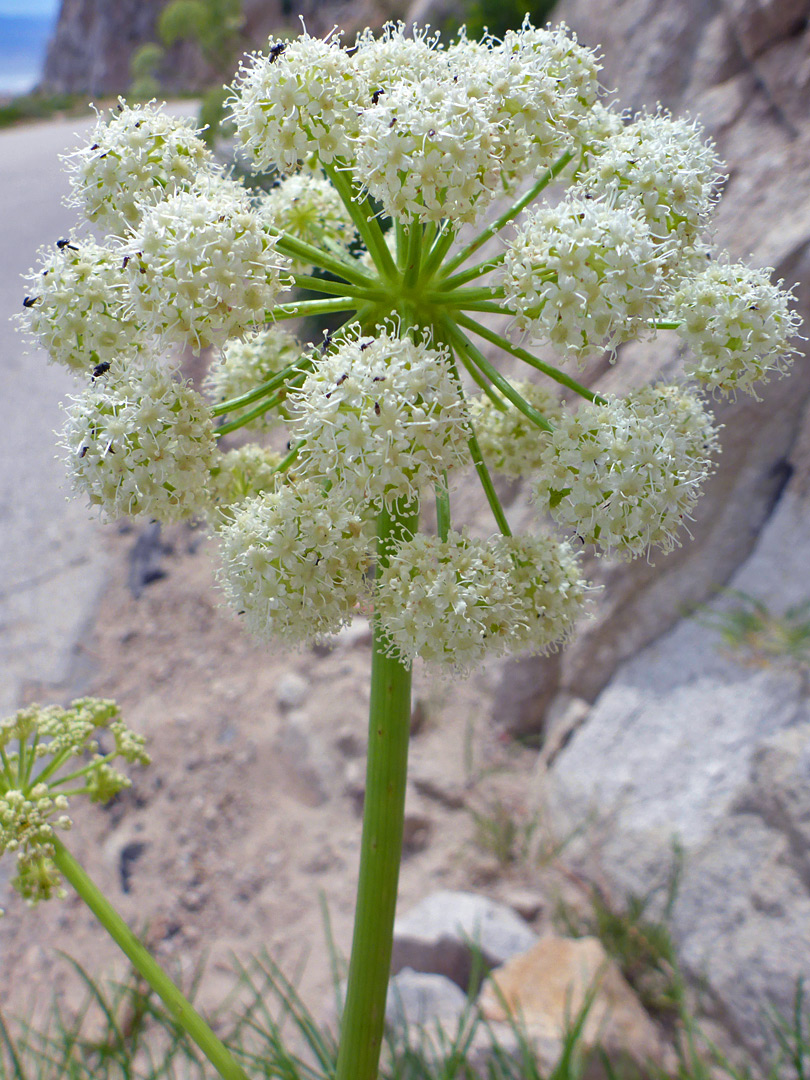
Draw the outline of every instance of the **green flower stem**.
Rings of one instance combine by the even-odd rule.
[[[393,929],[402,846],[410,717],[411,668],[386,655],[386,646],[380,621],[375,616],[373,641],[367,770],[357,903],[346,1001],[342,1021],[336,1080],[377,1080],[393,939]],[[403,535],[414,534],[418,527],[418,511],[412,504],[381,513],[378,519],[378,567],[385,568],[392,543]]]
[[[437,531],[440,539],[446,543],[451,523],[450,501],[447,477],[446,471],[440,480],[435,481],[435,500],[437,520]]]
[[[456,230],[449,221],[444,220],[434,239],[423,264],[423,280],[430,281],[450,248],[456,236]]]
[[[279,321],[299,317],[330,314],[357,309],[358,305],[357,301],[347,297],[337,297],[330,299],[308,300],[278,305],[268,312],[268,318],[272,321]]]
[[[475,468],[491,510],[502,535],[508,536],[512,535],[505,513],[495,490],[490,474],[485,462],[476,435],[471,427],[471,436],[467,443]]]
[[[387,245],[380,225],[368,202],[368,198],[356,199],[352,184],[345,171],[333,165],[325,165],[324,168],[350,215],[357,231],[363,240],[375,264],[382,275],[392,281],[397,279],[397,269]]]
[[[289,380],[284,390],[276,394],[268,400],[262,402],[253,409],[218,427],[214,434],[218,438],[242,427],[258,418],[266,412],[279,406],[286,396],[287,389],[300,386],[306,378],[306,371]]]
[[[438,286],[442,291],[460,286],[471,280],[484,275],[495,269],[505,261],[506,251],[501,253],[477,264],[460,273],[441,280]]]
[[[365,300],[378,300],[383,298],[386,294],[380,289],[375,290],[370,288],[361,287],[354,284],[302,274],[297,274],[292,277],[295,287],[316,292],[355,297]]]
[[[453,322],[448,316],[443,325],[457,351],[466,355],[513,405],[538,427],[546,431],[553,431],[552,427],[546,419],[517,392],[508,380],[504,378],[479,350]]]
[[[292,446],[289,451],[274,470],[274,472],[285,472],[297,457],[301,449],[305,444],[307,440],[301,439]]]
[[[665,330],[678,330],[682,323],[669,321],[650,321],[651,328]]]
[[[396,218],[394,224],[396,239],[397,265],[400,271],[403,270],[407,260],[408,240],[408,234],[405,224]]]
[[[416,221],[412,221],[409,228],[407,256],[404,271],[403,282],[406,289],[411,289],[419,278],[421,269],[423,232],[421,224]]]
[[[457,312],[454,317],[457,324],[470,330],[541,372],[560,384],[572,390],[589,401],[605,404],[605,399],[582,385],[556,368],[541,361],[526,350],[514,345],[505,338],[474,320]]]
[[[174,1019],[197,1045],[224,1080],[248,1080],[247,1075],[191,1004],[157,963],[55,834],[51,840],[54,850],[53,861],[58,869],[72,886],[130,961],[136,970],[161,999]]]
[[[86,776],[96,770],[101,765],[107,764],[113,761],[118,755],[118,751],[116,750],[102,757],[96,758],[81,768],[71,773],[53,780],[50,786],[54,788],[75,780],[81,777]],[[47,778],[44,770],[37,778],[37,782],[44,782]]]
[[[494,301],[476,301],[472,302],[464,302],[463,308],[468,311],[492,313],[501,315],[514,316],[514,312],[505,305],[505,301],[500,302]],[[460,308],[454,308],[456,312]]]
[[[426,294],[426,300],[440,303],[446,306],[466,307],[470,304],[481,301],[495,301],[504,299],[504,288],[499,286],[482,286],[477,288],[465,289],[455,289],[451,291],[431,292]]]
[[[327,253],[321,249],[299,239],[270,228],[270,233],[278,236],[277,249],[280,253],[293,259],[312,264],[362,286],[373,282],[373,278],[360,263],[350,258],[344,259]]]
[[[311,361],[302,359],[288,366],[269,380],[254,389],[239,396],[211,407],[210,412],[214,417],[228,413],[259,400],[280,387],[297,374],[310,371],[313,365]]]
[[[570,152],[566,152],[548,169],[528,191],[507,210],[491,223],[473,240],[459,251],[444,267],[444,275],[449,274],[513,219],[530,203],[534,200],[537,196],[565,167],[571,160],[574,155]]]

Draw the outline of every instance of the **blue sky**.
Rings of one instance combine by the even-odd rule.
[[[0,15],[21,15],[38,16],[55,15],[59,7],[59,0],[0,0]]]

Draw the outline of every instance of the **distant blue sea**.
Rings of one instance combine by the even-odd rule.
[[[30,91],[40,79],[45,57],[47,43],[55,25],[55,16],[0,15],[0,94],[20,94]]]

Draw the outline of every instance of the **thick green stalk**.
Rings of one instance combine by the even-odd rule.
[[[299,239],[271,228],[269,231],[274,235],[278,236],[277,249],[280,253],[297,260],[312,264],[362,286],[374,283],[374,278],[364,266],[351,258],[328,254],[321,249]]]
[[[54,836],[52,840],[54,851],[53,861],[65,878],[73,887],[130,961],[135,969],[162,1000],[171,1015],[201,1050],[224,1080],[248,1080],[247,1075],[187,999],[157,963],[105,897],[58,838]]]
[[[280,304],[266,313],[269,321],[279,321],[304,316],[332,314],[357,309],[360,301],[345,297],[336,297],[328,299],[308,300]]]
[[[377,219],[372,211],[367,197],[357,197],[351,182],[339,164],[323,166],[326,172],[350,215],[357,230],[364,242],[380,274],[391,281],[395,281],[398,277],[397,268],[386,243],[384,235]]]
[[[336,1080],[376,1080],[384,1028],[385,1009],[393,938],[393,929],[402,846],[410,717],[411,668],[385,654],[385,644],[379,620],[375,618],[372,660],[368,755],[357,903],[347,993],[342,1022]],[[393,541],[418,529],[418,512],[412,505],[381,512],[378,521],[378,568],[384,568]]]

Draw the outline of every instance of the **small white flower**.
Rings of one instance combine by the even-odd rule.
[[[284,287],[282,274],[290,264],[274,250],[276,242],[252,207],[247,191],[238,183],[223,180],[197,191],[182,192],[170,197],[145,212],[128,247],[127,271],[135,316],[164,341],[193,346],[196,350],[264,323],[269,310]]]
[[[417,86],[425,81],[452,77],[448,65],[448,55],[442,45],[438,31],[430,34],[429,27],[408,27],[402,21],[387,23],[379,34],[367,28],[358,34],[352,56],[353,63],[368,88],[368,98],[363,103],[366,107],[372,103],[372,95],[379,91],[385,93],[396,84],[407,83]]]
[[[545,448],[535,496],[538,505],[585,542],[595,544],[606,553],[630,559],[654,546],[668,552],[678,543],[676,536],[684,518],[689,517],[699,494],[699,483],[713,470],[709,457],[717,447],[716,430],[698,395],[678,385],[662,385],[633,392],[626,399],[610,398],[606,404],[582,403],[576,415],[562,414]]]
[[[229,104],[239,140],[251,156],[253,168],[260,172],[274,167],[285,173],[293,172],[315,152],[323,164],[329,164],[337,157],[350,158],[353,138],[357,131],[357,116],[360,103],[365,100],[365,84],[336,36],[322,41],[305,33],[292,41],[270,38],[267,53],[251,54],[241,65]]]
[[[662,246],[655,243],[645,222],[628,207],[615,207],[593,200],[568,197],[555,207],[540,207],[530,212],[507,248],[502,282],[511,308],[516,312],[516,324],[527,332],[532,341],[548,341],[558,349],[571,352],[582,359],[604,350],[615,351],[618,344],[645,332],[661,301]]]
[[[381,330],[376,337],[343,340],[335,351],[317,364],[300,389],[290,394],[294,437],[307,440],[301,454],[309,475],[320,475],[347,490],[353,500],[377,505],[416,498],[421,487],[438,479],[445,471],[466,462],[469,433],[464,405],[445,352],[415,344],[409,337],[396,338]]]
[[[168,116],[163,111],[164,105],[153,102],[131,107],[119,98],[119,105],[106,120],[100,116],[88,146],[82,147],[64,158],[71,172],[72,204],[81,208],[87,220],[95,223],[109,233],[123,235],[136,225],[144,205],[154,203],[177,191],[188,189],[200,174],[218,172],[210,151],[198,134],[193,120]]]
[[[19,320],[23,329],[45,349],[52,360],[65,366],[75,373],[88,374],[100,363],[108,363],[118,369],[138,356],[147,345],[147,336],[140,324],[127,314],[128,292],[122,253],[102,246],[93,240],[63,239],[56,250],[41,249],[40,270],[31,270],[26,282],[30,292]]]
[[[334,634],[368,601],[369,589],[365,576],[372,563],[373,531],[335,492],[324,493],[322,485],[304,480],[282,486],[279,490],[249,500],[235,510],[232,521],[220,531],[222,562],[220,580],[232,605],[244,615],[246,626],[258,636],[296,644]]]
[[[800,316],[789,307],[793,295],[771,282],[771,270],[718,262],[710,264],[698,275],[683,282],[671,299],[671,316],[680,323],[678,332],[694,354],[685,364],[686,374],[725,396],[733,396],[738,389],[757,398],[755,384],[767,382],[772,373],[785,374],[798,350],[794,344],[801,322]]]
[[[538,427],[505,398],[502,402],[502,408],[498,408],[488,395],[483,394],[468,401],[470,419],[483,455],[488,465],[505,476],[519,478],[538,468],[548,433]],[[542,386],[524,381],[512,381],[513,388],[547,420],[553,424],[560,412],[560,404],[557,398]]]
[[[62,435],[74,488],[88,497],[108,519],[145,514],[167,523],[200,513],[207,507],[207,486],[216,448],[211,419],[203,399],[189,386],[154,366],[113,379],[97,379],[67,410],[67,421]]]
[[[468,670],[489,655],[500,655],[508,649],[512,632],[520,617],[518,601],[510,581],[510,565],[492,544],[452,531],[446,541],[420,533],[398,545],[379,577],[374,608],[385,630],[391,654],[409,663],[418,656],[430,663],[448,664],[459,670]]]

